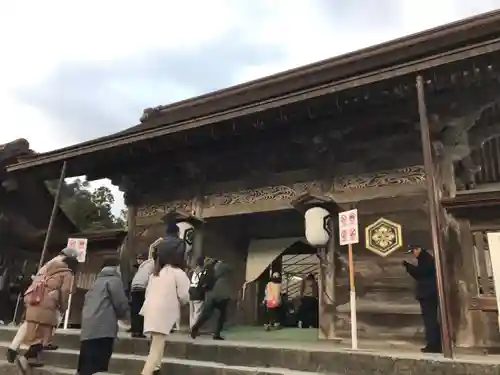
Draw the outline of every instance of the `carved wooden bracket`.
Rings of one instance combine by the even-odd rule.
[[[491,312],[497,312],[498,310],[497,302],[495,297],[484,297],[479,296],[475,297],[471,297],[469,303],[469,309],[472,310],[477,310]]]

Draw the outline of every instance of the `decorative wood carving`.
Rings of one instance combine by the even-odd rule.
[[[205,207],[213,207],[240,204],[253,204],[261,201],[272,200],[283,200],[290,201],[299,196],[305,193],[321,190],[321,182],[317,181],[313,181],[311,182],[299,183],[289,186],[284,185],[276,186],[269,186],[261,188],[244,190],[237,192],[229,192],[216,194],[205,197]]]
[[[385,257],[389,255],[398,249],[403,246],[402,226],[399,224],[384,218],[379,218],[379,219],[365,228],[365,245],[367,249],[380,256]]]
[[[333,190],[334,192],[345,191],[356,189],[372,188],[377,187],[382,187],[392,185],[415,184],[423,184],[425,181],[425,173],[423,165],[418,165],[390,171],[383,171],[372,174],[368,174],[345,176],[340,177],[335,179]]]
[[[139,207],[138,212],[138,217],[143,218],[152,217],[162,215],[168,212],[180,209],[181,210],[186,212],[191,213],[192,209],[193,201],[191,200],[178,200],[159,204],[154,204],[146,205]]]
[[[265,201],[291,201],[301,195],[307,193],[328,195],[359,189],[409,184],[408,185],[422,184],[425,180],[425,174],[423,166],[414,166],[390,171],[383,171],[372,174],[345,176],[336,178],[331,182],[317,181],[302,182],[289,185],[268,186],[231,192],[223,192],[206,196],[200,199],[177,200],[159,204],[150,204],[139,207],[138,214],[139,218],[157,217],[173,210],[180,210],[190,213],[202,204],[204,208],[212,208],[225,206],[254,204]]]

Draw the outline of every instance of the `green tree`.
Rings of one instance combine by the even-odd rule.
[[[61,191],[61,208],[80,230],[98,230],[115,228],[119,228],[124,226],[123,220],[114,216],[111,209],[115,199],[109,188],[105,186],[101,186],[92,191],[88,182],[84,179],[75,179],[74,181],[64,184]],[[57,188],[57,181],[48,181],[47,185],[52,194],[55,195]]]
[[[117,223],[119,223],[121,227],[125,228],[127,227],[127,223],[128,211],[126,208],[120,211],[120,214],[118,218],[117,216]]]

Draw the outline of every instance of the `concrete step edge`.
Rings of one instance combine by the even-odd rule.
[[[64,368],[50,365],[52,366],[45,366],[41,368],[31,370],[33,375],[75,375],[75,369]],[[20,372],[15,364],[11,364],[4,360],[0,360],[0,374],[16,374]],[[121,374],[105,373],[108,375],[119,375]]]
[[[233,371],[236,373],[247,374],[270,375],[312,375],[319,374],[316,372],[312,372],[293,370],[284,368],[243,366],[239,365],[228,365],[218,362],[183,359],[168,357],[164,357],[162,360],[162,364],[166,365],[171,364],[193,368],[209,368],[217,370],[222,369],[229,371]],[[123,360],[144,362],[147,356],[134,354],[118,353],[114,353],[111,360]],[[74,374],[75,370],[67,367],[61,367],[55,366],[51,363],[43,367],[45,370],[53,368],[58,369],[57,374]],[[72,349],[61,348],[56,351],[58,355],[63,355],[69,357],[74,357],[75,361],[80,351]],[[8,344],[4,342],[0,342],[0,348],[8,348]],[[8,363],[5,361],[1,361],[0,359],[0,364],[3,362]]]

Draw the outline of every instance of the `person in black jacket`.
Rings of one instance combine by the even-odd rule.
[[[159,256],[165,256],[171,259],[175,257],[174,263],[177,268],[186,269],[185,255],[186,249],[186,244],[184,240],[179,237],[179,228],[175,222],[168,222],[166,230],[165,235],[159,243],[155,246],[158,250]]]
[[[226,263],[222,261],[213,261],[207,267],[205,277],[200,278],[200,282],[207,290],[206,299],[199,317],[197,321],[193,326],[191,330],[191,338],[197,338],[200,329],[211,317],[216,310],[220,311],[213,337],[214,340],[224,340],[221,334],[227,315],[227,310],[232,294],[232,283],[230,277],[233,269]]]
[[[417,260],[417,266],[406,261],[402,262],[408,273],[416,282],[416,298],[420,305],[424,325],[425,335],[427,345],[422,350],[422,352],[433,353],[437,353],[441,352],[441,332],[438,317],[439,303],[436,278],[436,270],[433,256],[423,248],[416,246],[409,246],[408,253],[412,253]]]

